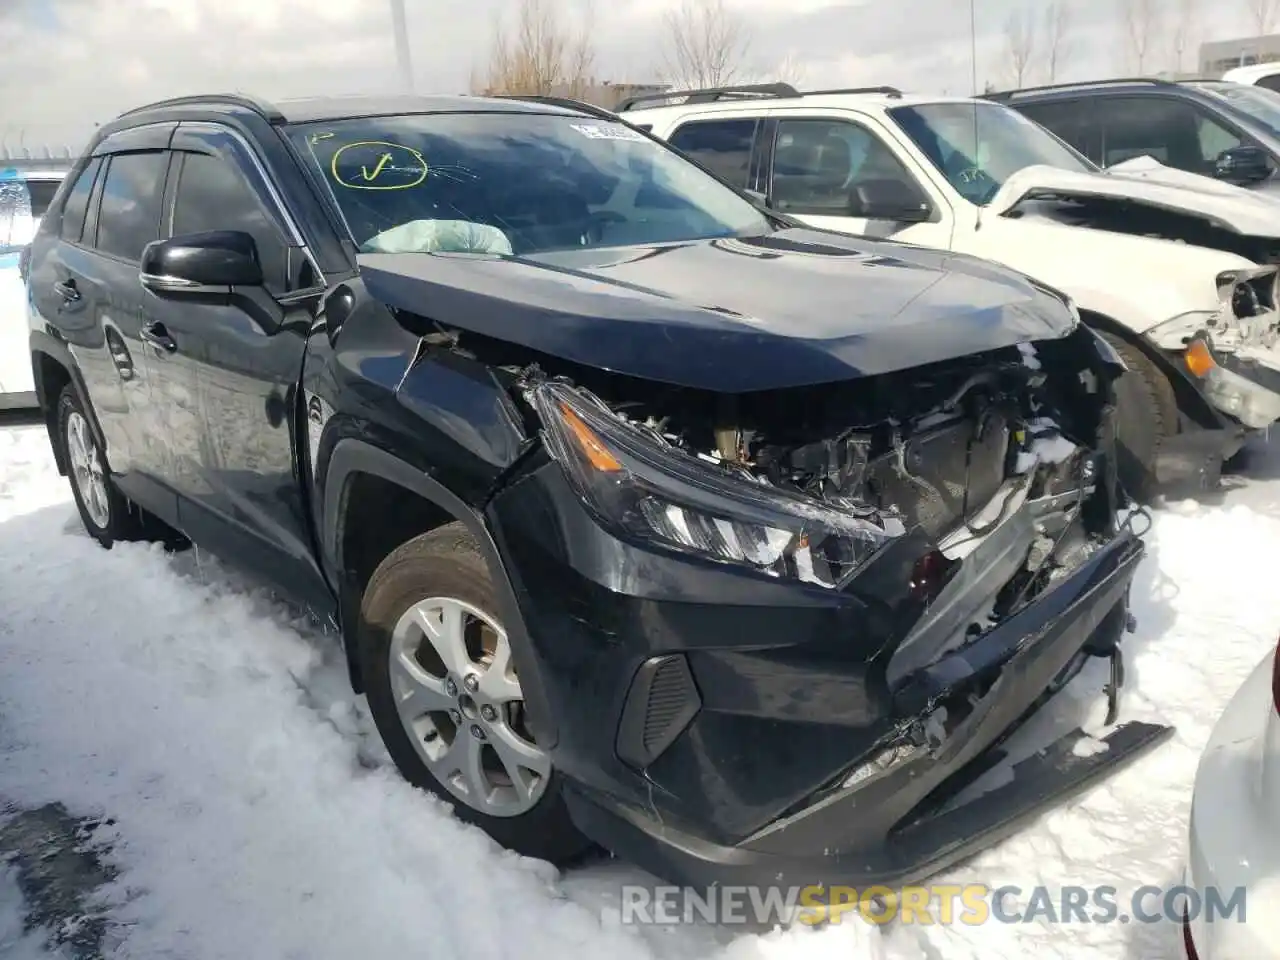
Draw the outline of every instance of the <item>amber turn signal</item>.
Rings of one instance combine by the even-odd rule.
[[[1189,371],[1195,376],[1202,379],[1217,365],[1207,345],[1202,340],[1195,340],[1187,348],[1184,355],[1184,361]]]

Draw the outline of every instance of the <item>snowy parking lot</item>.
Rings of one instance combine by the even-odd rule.
[[[347,687],[335,639],[206,556],[132,544],[104,552],[83,533],[65,480],[57,475],[42,426],[0,425],[0,803],[6,811],[0,829],[0,955],[165,958],[430,958],[472,960],[506,957],[729,958],[733,960],[1046,957],[1171,958],[1181,955],[1180,933],[1173,923],[1001,923],[872,927],[853,918],[818,931],[803,927],[763,934],[697,925],[646,927],[619,922],[620,885],[653,881],[619,862],[602,860],[565,875],[499,851],[481,832],[455,822],[446,807],[405,785],[386,761],[362,705]],[[1120,719],[1158,719],[1176,726],[1175,738],[1074,803],[1048,814],[1019,835],[940,880],[1022,886],[1113,885],[1119,892],[1179,882],[1192,780],[1199,754],[1223,705],[1280,633],[1280,454],[1262,449],[1220,497],[1157,508],[1134,590],[1138,631],[1126,640],[1128,674]],[[1053,713],[1062,724],[1102,722],[1104,666],[1099,663],[1063,694]],[[80,856],[83,891],[58,903],[34,865],[58,853]],[[1023,734],[1027,750],[1047,734],[1042,725]],[[37,830],[13,827],[36,815]]]

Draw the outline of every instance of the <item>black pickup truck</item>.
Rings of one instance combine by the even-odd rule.
[[[1117,682],[1131,579],[1144,545],[1117,517],[1112,384],[1124,367],[1060,295],[1013,272],[972,258],[795,226],[612,114],[559,101],[465,98],[307,100],[277,106],[235,95],[154,103],[106,124],[65,182],[25,256],[34,376],[54,451],[88,532],[105,546],[141,536],[195,543],[246,567],[339,627],[351,672],[400,771],[511,849],[565,865],[597,843],[680,882],[890,882],[923,876],[976,850],[1160,740],[1169,728],[1132,722],[1110,734],[1108,751],[1073,752],[1079,731],[1014,767],[1013,776],[968,804],[956,797],[1004,756],[1001,744],[1091,657],[1111,658]]]

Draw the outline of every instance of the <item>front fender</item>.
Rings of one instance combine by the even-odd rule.
[[[328,457],[324,478],[321,542],[326,564],[333,570],[341,571],[343,516],[343,505],[348,484],[355,473],[367,473],[384,479],[430,502],[464,524],[475,540],[485,561],[498,598],[502,621],[512,645],[512,655],[532,721],[538,731],[540,744],[550,750],[559,739],[554,716],[541,676],[539,660],[496,543],[482,515],[426,473],[392,454],[362,439],[347,436],[337,441]]]

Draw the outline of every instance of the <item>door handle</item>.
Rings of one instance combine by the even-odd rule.
[[[66,282],[60,281],[53,284],[54,292],[60,296],[66,304],[81,300],[81,295],[76,286],[74,279],[68,279]]]
[[[167,353],[173,353],[177,351],[178,345],[168,334],[164,325],[158,322],[150,322],[142,326],[140,330],[140,339],[149,344]]]

